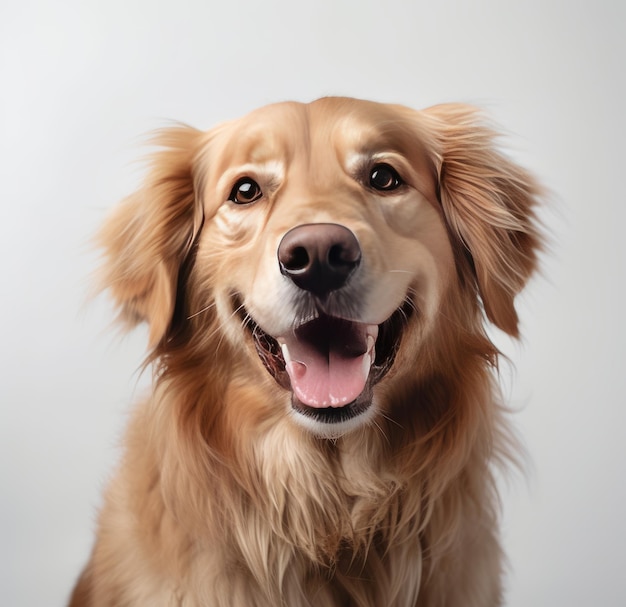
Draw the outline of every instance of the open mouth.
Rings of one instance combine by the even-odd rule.
[[[398,350],[404,327],[413,311],[412,304],[408,300],[381,325],[372,325],[321,314],[314,319],[300,325],[287,335],[274,337],[265,332],[244,312],[246,319],[245,325],[251,333],[257,352],[265,367],[278,384],[292,393],[292,407],[298,413],[314,421],[329,424],[345,422],[364,413],[371,407],[373,388],[387,373],[392,366]]]

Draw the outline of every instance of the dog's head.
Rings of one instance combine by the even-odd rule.
[[[483,330],[483,315],[513,337],[519,333],[514,299],[535,267],[538,241],[533,212],[538,191],[533,179],[494,148],[494,135],[474,109],[459,105],[442,105],[418,113],[407,108],[341,98],[324,98],[310,104],[284,103],[270,106],[204,133],[186,127],[165,131],[144,187],[122,204],[106,225],[101,237],[107,254],[104,279],[128,320],[149,322],[151,341],[161,355],[173,347],[203,351],[219,366],[218,348],[228,348],[233,373],[264,374],[263,390],[271,383],[272,407],[283,409],[318,435],[336,436],[372,418],[382,395],[405,376],[435,371],[449,352]]]

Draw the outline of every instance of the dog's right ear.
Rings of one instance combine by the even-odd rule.
[[[152,156],[148,175],[142,187],[119,205],[106,222],[98,237],[98,244],[104,249],[104,262],[100,276],[100,287],[109,289],[119,309],[121,319],[132,326],[141,321],[149,322],[150,345],[154,346],[162,339],[170,325],[174,310],[178,275],[182,263],[189,252],[203,221],[202,207],[197,196],[197,180],[194,169],[194,162],[201,144],[202,132],[188,127],[177,127],[162,130],[153,141],[162,148]]]

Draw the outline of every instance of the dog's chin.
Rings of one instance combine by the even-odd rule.
[[[376,410],[374,388],[387,374],[393,366],[407,322],[414,311],[413,303],[408,299],[388,319],[379,325],[368,325],[322,314],[294,328],[288,339],[266,333],[240,303],[234,302],[242,315],[259,357],[267,371],[281,388],[290,393],[291,416],[298,424],[317,436],[333,439],[364,426],[373,419]],[[308,372],[307,365],[293,360],[307,360],[307,356],[324,360],[340,359],[332,371],[328,368],[328,375],[335,375],[329,385],[320,390],[319,381],[299,379],[298,365]]]
[[[320,438],[334,439],[342,436],[367,424],[374,416],[376,409],[372,393],[372,389],[368,387],[353,401],[341,407],[312,407],[303,403],[293,394],[291,398],[291,410],[293,419],[301,426]]]

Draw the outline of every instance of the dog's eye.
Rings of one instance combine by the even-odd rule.
[[[262,197],[263,193],[259,185],[252,179],[248,177],[243,177],[237,181],[232,189],[228,198],[231,201],[237,204],[249,204],[257,200]]]
[[[387,164],[376,164],[371,170],[369,180],[369,185],[373,188],[380,191],[391,191],[396,189],[404,183],[394,168]]]

